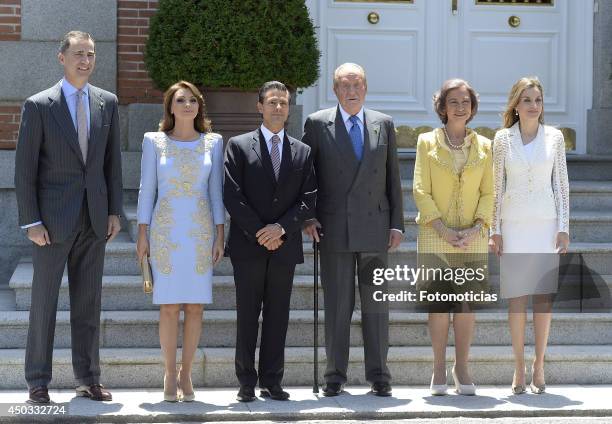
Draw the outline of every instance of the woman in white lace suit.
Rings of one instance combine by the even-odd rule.
[[[222,199],[223,157],[223,142],[220,135],[211,132],[210,122],[205,118],[203,96],[192,83],[180,81],[169,88],[164,95],[164,115],[157,132],[145,133],[142,147],[141,180],[137,213],[139,228],[137,251],[139,259],[150,253],[154,284],[153,303],[160,305],[159,335],[165,365],[164,388],[164,401],[193,401],[194,395],[191,379],[191,368],[201,332],[203,304],[212,302],[212,283],[213,265],[223,257],[225,211]],[[181,368],[177,376],[176,357],[180,307],[184,310],[184,319]],[[147,230],[150,225],[150,249]]]
[[[490,244],[493,250],[500,258],[500,275],[501,297],[509,300],[509,323],[515,360],[515,368],[512,385],[512,393],[519,394],[525,391],[524,337],[526,322],[526,309],[532,295],[535,342],[535,356],[532,366],[532,382],[529,387],[533,393],[541,393],[545,391],[544,358],[550,326],[553,294],[557,292],[559,253],[566,253],[569,245],[569,188],[563,134],[558,130],[543,123],[543,88],[538,78],[524,77],[515,83],[510,92],[507,106],[503,116],[503,129],[497,132],[494,142],[495,205]]]

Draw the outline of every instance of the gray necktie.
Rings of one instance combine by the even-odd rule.
[[[281,160],[280,159],[280,152],[279,148],[280,140],[279,136],[275,134],[271,139],[272,144],[271,153],[271,159],[274,172],[276,179],[278,180],[279,173]]]
[[[84,93],[82,90],[78,90],[76,95],[77,97],[77,128],[78,140],[79,144],[82,154],[84,163],[86,162],[88,147],[88,138],[87,119],[87,115],[85,107],[84,99]]]

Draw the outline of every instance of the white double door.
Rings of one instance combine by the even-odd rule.
[[[447,78],[458,77],[468,80],[480,95],[479,112],[471,126],[500,127],[502,111],[512,84],[521,76],[534,75],[539,77],[545,89],[545,117],[547,123],[573,129],[576,133],[576,153],[586,152],[586,110],[591,107],[592,79],[592,44],[593,0],[544,0],[539,3],[526,5],[520,0],[515,2],[491,0],[487,3],[475,0],[351,1],[325,0],[306,0],[317,29],[321,53],[321,76],[317,84],[303,93],[302,100],[305,114],[335,105],[336,101],[332,88],[333,70],[342,62],[357,62],[366,68],[368,83],[367,106],[392,115],[397,126],[406,125],[411,127],[439,125],[439,119],[432,109],[432,95]]]

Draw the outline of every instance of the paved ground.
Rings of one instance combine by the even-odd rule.
[[[108,403],[101,403],[74,397],[74,392],[65,390],[51,391],[51,397],[54,402],[67,404],[69,414],[52,418],[43,416],[0,417],[0,422],[18,422],[51,421],[64,423],[73,422],[191,422],[214,421],[261,421],[270,420],[277,422],[300,420],[314,421],[319,420],[393,420],[465,417],[472,419],[480,418],[525,417],[579,417],[580,422],[588,417],[612,417],[612,390],[612,386],[549,386],[545,395],[524,394],[519,396],[511,395],[508,387],[479,387],[478,396],[468,397],[453,394],[443,397],[431,397],[426,387],[394,387],[394,397],[380,398],[367,393],[368,389],[364,387],[349,387],[346,393],[333,399],[314,395],[310,388],[287,388],[291,395],[291,400],[286,402],[259,399],[247,404],[235,401],[236,390],[226,389],[205,389],[196,391],[196,401],[192,403],[180,403],[174,404],[161,401],[162,395],[161,390],[113,390],[114,400]],[[27,396],[24,391],[0,391],[0,403],[6,411],[7,404],[23,402]],[[612,418],[608,420],[601,418],[591,422],[612,422]],[[570,422],[565,420],[553,421],[538,419],[539,422]]]

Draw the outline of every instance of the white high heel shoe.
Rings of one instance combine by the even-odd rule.
[[[458,394],[470,396],[475,395],[476,390],[474,384],[461,384],[458,378],[454,366],[452,369],[452,374],[455,386],[455,389]]]
[[[445,384],[434,384],[434,377],[432,373],[432,375],[430,387],[430,393],[435,396],[442,396],[447,395],[448,390],[448,386],[445,382]],[[446,376],[446,371],[445,373],[445,378]]]

